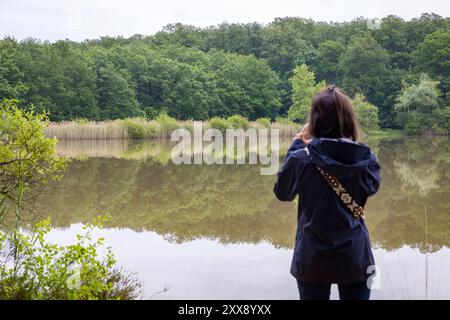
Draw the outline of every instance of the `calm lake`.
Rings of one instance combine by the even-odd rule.
[[[51,217],[54,228],[48,238],[62,244],[73,242],[83,223],[88,222],[96,215],[110,213],[112,217],[104,229],[96,231],[96,235],[103,236],[116,255],[119,265],[137,274],[144,284],[144,298],[163,299],[298,299],[295,280],[289,273],[296,226],[296,200],[292,203],[282,203],[275,199],[272,190],[275,176],[260,176],[259,165],[174,165],[170,158],[171,146],[169,142],[153,141],[63,141],[58,144],[58,152],[73,159],[60,181],[50,184],[37,200],[36,211]],[[381,140],[373,139],[366,141],[377,154],[382,167],[382,186],[378,194],[369,200],[366,209],[366,219],[381,279],[380,289],[373,290],[372,299],[450,299],[450,145],[447,139],[406,138],[399,140]],[[286,153],[289,141],[282,143],[281,157]],[[333,285],[332,298],[337,299],[337,289]],[[166,287],[171,287],[165,293],[153,295]]]

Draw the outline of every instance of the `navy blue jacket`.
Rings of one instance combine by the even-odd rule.
[[[345,139],[336,139],[318,138],[311,141],[308,146],[311,160],[305,152],[305,145],[301,140],[295,139],[289,150],[284,164],[278,174],[278,178],[274,188],[274,192],[278,199],[284,201],[291,201],[299,194],[298,221],[295,246],[291,269],[292,275],[302,281],[308,283],[349,283],[363,281],[373,273],[367,271],[368,266],[374,265],[374,259],[372,254],[368,231],[363,219],[355,219],[317,169],[316,165],[337,178],[360,206],[365,206],[368,197],[376,193],[380,184],[380,167],[375,156],[368,146]]]

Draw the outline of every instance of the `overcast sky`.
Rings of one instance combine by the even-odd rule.
[[[137,33],[147,35],[153,34],[169,23],[180,22],[200,26],[215,25],[222,22],[256,22],[266,23],[271,21],[276,17],[294,16],[323,21],[345,21],[361,16],[372,18],[394,14],[406,19],[417,17],[424,12],[433,12],[446,17],[450,16],[450,0],[219,0],[71,0],[0,0],[0,39],[8,35],[20,40],[27,37],[54,41],[60,39],[85,40],[107,35],[114,36],[121,35],[127,37]]]

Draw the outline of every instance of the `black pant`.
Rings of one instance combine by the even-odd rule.
[[[319,284],[305,283],[297,280],[298,287],[301,300],[330,300],[330,292],[331,284]],[[362,281],[364,282],[360,282],[349,284],[338,284],[338,288],[340,300],[369,300],[370,296],[370,288],[368,288],[366,281]]]

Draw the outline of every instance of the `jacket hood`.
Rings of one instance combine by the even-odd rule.
[[[341,139],[319,138],[314,138],[308,145],[308,149],[313,163],[324,169],[328,173],[337,177],[347,177],[355,175],[362,171],[367,170],[372,158],[371,151],[369,147],[363,144],[355,142],[349,139],[339,138]]]

